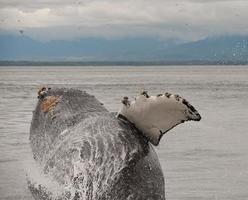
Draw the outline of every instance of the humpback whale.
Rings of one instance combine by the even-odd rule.
[[[85,92],[79,90],[63,88],[54,88],[47,90],[43,88],[39,93],[37,105],[34,111],[30,129],[30,144],[34,160],[40,170],[40,175],[50,180],[48,184],[28,174],[27,177],[28,186],[33,196],[37,200],[143,200],[147,199],[152,200],[165,200],[164,176],[156,153],[151,143],[158,144],[157,133],[148,127],[142,128],[143,124],[135,119],[135,112],[142,107],[137,107],[140,100],[131,104],[127,98],[123,105],[133,106],[130,111],[124,110],[128,108],[122,108],[117,117],[111,113],[93,96]],[[171,128],[172,120],[170,124],[160,128]],[[161,124],[158,123],[154,126],[159,130]],[[174,124],[178,124],[177,120]],[[188,117],[191,115],[184,115]]]

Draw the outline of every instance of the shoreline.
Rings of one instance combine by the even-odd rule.
[[[201,65],[205,66],[206,65],[232,65],[243,66],[248,65],[248,62],[234,61],[82,61],[78,62],[64,61],[0,61],[0,66],[177,66],[184,65],[188,66]]]

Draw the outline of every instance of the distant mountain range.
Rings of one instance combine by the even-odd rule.
[[[248,36],[224,36],[204,39],[199,41],[179,44],[174,41],[166,41],[154,38],[132,38],[114,39],[86,38],[70,41],[61,41],[61,40],[45,42],[41,42],[24,35],[17,36],[9,35],[0,35],[0,61],[56,61],[60,62],[64,61],[71,62],[136,62],[174,63],[189,63],[194,62],[203,63],[207,62],[214,63],[229,63],[227,62],[246,64],[248,63]]]

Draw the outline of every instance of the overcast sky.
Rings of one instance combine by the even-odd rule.
[[[41,40],[60,39],[72,39],[80,37],[103,37],[107,38],[134,37],[157,37],[165,39],[196,40],[210,36],[223,35],[232,35],[236,34],[243,35],[248,35],[248,0],[70,0],[0,0],[0,32],[5,33],[11,32],[18,34],[19,30],[23,30],[25,34]]]

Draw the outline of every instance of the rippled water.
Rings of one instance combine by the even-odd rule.
[[[157,150],[161,164],[163,168],[166,181],[166,195],[169,200],[244,200],[248,199],[248,67],[230,66],[219,66],[155,67],[115,67],[0,67],[0,164],[0,200],[31,200],[32,198],[26,186],[25,174],[30,162],[29,129],[33,109],[36,103],[37,89],[40,85],[71,87],[81,89],[95,95],[111,111],[117,111],[120,106],[120,99],[124,96],[134,97],[142,90],[148,90],[152,94],[164,92],[178,93],[194,105],[203,117],[202,121],[185,123],[175,128],[164,136]]]

